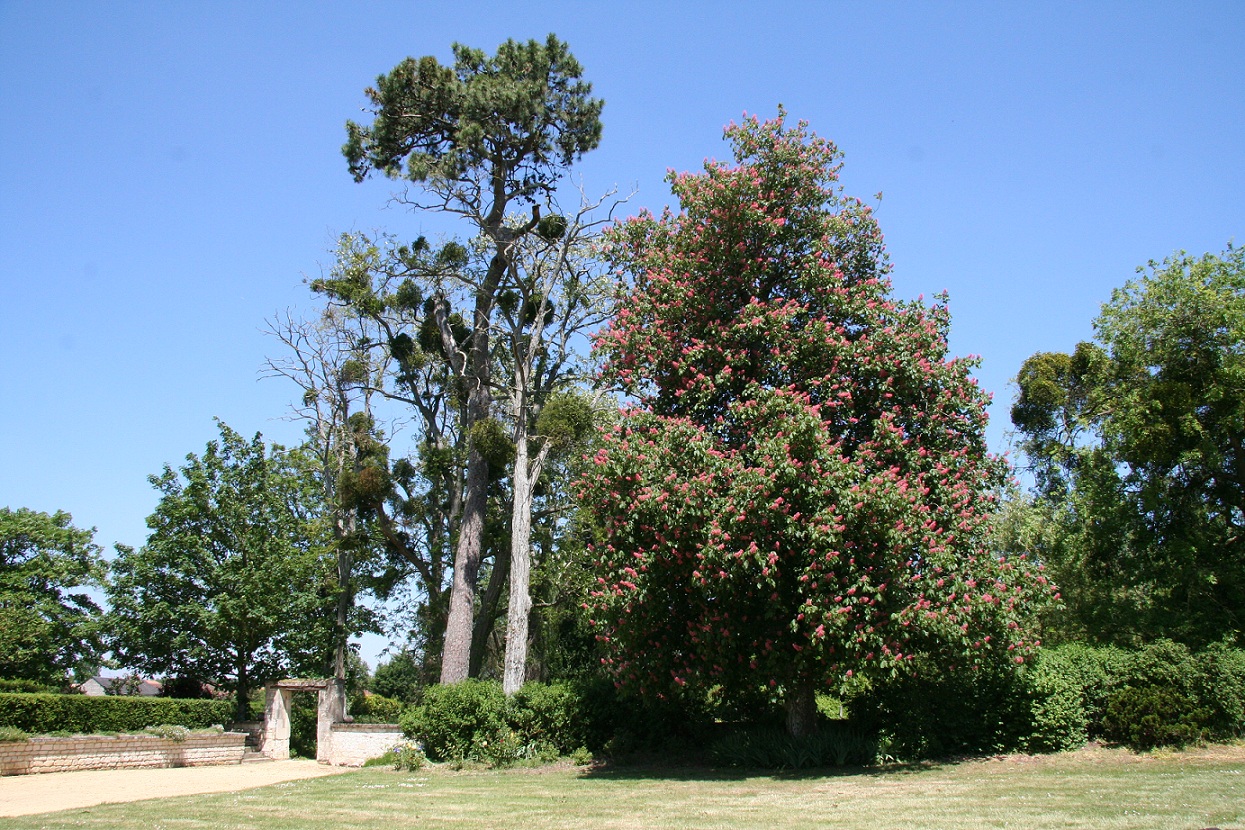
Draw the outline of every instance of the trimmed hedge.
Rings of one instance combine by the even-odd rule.
[[[1022,751],[1040,753],[1075,749],[1089,740],[1101,740],[1139,750],[1209,741],[1226,741],[1245,736],[1245,651],[1220,643],[1195,653],[1182,644],[1161,640],[1137,650],[1071,644],[1042,650],[1034,664],[1017,671],[947,673],[915,678],[899,678],[861,691],[849,701],[852,722],[878,735],[883,752],[904,760],[962,754]]]
[[[35,693],[0,693],[0,726],[13,727],[32,734],[63,732],[83,734],[129,732],[163,724],[171,724],[197,729],[230,722],[234,713],[234,702],[224,700],[195,700],[126,696],[96,696]]]

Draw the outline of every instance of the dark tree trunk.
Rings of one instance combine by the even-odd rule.
[[[800,679],[787,691],[785,703],[787,732],[791,737],[802,738],[813,734],[817,729],[817,716],[815,686],[811,680]]]
[[[474,678],[479,677],[487,647],[488,641],[494,630],[500,599],[507,583],[510,564],[510,548],[497,549],[493,569],[481,601],[481,607],[474,624],[470,661],[470,676]]]
[[[481,561],[489,471],[487,462],[477,449],[472,448],[469,456],[463,514],[458,545],[456,550],[454,572],[444,641],[441,674],[441,683],[448,684],[460,682],[469,678],[477,577]]]
[[[249,720],[250,710],[249,702],[250,690],[250,681],[245,662],[240,660],[237,669],[236,710],[235,717],[238,722],[244,722]]]

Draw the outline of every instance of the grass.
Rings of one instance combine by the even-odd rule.
[[[617,767],[591,770],[568,766],[500,771],[451,771],[439,768],[403,773],[373,768],[343,775],[287,783],[248,791],[102,806],[0,821],[0,828],[312,828],[514,828],[583,830],[649,828],[969,828],[1245,828],[1245,743],[1229,747],[1138,755],[1121,750],[1091,749],[1056,756],[1022,756],[888,769],[788,774],[753,774],[701,768]]]

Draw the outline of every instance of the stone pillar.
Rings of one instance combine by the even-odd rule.
[[[266,691],[264,729],[261,753],[267,757],[276,760],[286,760],[290,758],[290,738],[291,732],[290,711],[292,692],[278,687],[277,684],[267,684]]]
[[[337,679],[330,679],[318,693],[317,718],[317,762],[328,764],[333,764],[332,731],[333,724],[345,721],[347,702],[344,681]]]

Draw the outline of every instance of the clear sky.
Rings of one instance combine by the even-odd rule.
[[[501,41],[556,35],[567,41],[605,105],[603,142],[577,169],[589,193],[639,188],[630,206],[660,209],[670,197],[662,176],[726,155],[721,126],[745,112],[771,116],[779,103],[843,149],[846,191],[864,198],[885,193],[878,214],[894,265],[894,291],[904,298],[950,291],[953,351],[983,356],[979,382],[996,396],[989,437],[1003,451],[1014,375],[1036,350],[1066,350],[1090,335],[1098,306],[1142,264],[1182,249],[1198,254],[1245,242],[1245,5],[1241,2],[657,2],[104,2],[0,1],[0,506],[70,511],[79,527],[95,527],[100,545],[142,544],[157,496],[145,478],[203,448],[219,417],[240,432],[296,444],[301,427],[282,418],[295,392],[281,381],[258,379],[265,357],[280,354],[263,325],[280,310],[315,312],[303,278],[318,275],[339,232],[389,229],[409,237],[434,226],[388,205],[389,182],[353,184],[340,153],[346,119],[365,120],[363,89],[405,57],[431,54],[448,61],[453,41],[493,51]]]

